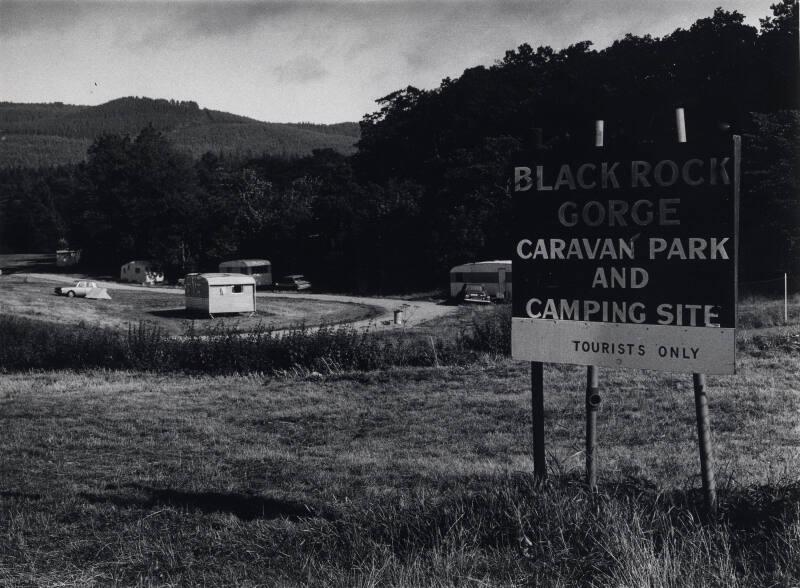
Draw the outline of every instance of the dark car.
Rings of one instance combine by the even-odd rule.
[[[488,294],[485,291],[482,285],[476,284],[467,284],[465,289],[463,302],[467,303],[478,304],[491,304],[492,300]]]
[[[297,274],[292,275],[287,275],[274,282],[273,289],[278,290],[293,290],[297,291],[311,289],[311,284],[303,275]]]

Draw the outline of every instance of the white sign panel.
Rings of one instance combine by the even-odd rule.
[[[622,324],[594,322],[513,318],[512,331],[513,359],[611,367],[622,367],[692,373],[729,374],[734,372],[734,357],[729,351],[735,344],[735,330],[710,327],[691,327],[677,328],[670,326]]]

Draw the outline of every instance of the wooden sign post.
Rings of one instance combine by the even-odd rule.
[[[599,388],[597,368],[591,365],[587,370],[586,401],[586,446],[585,450],[586,466],[586,478],[588,487],[592,491],[596,491],[596,463],[595,459],[596,441],[596,421],[601,399],[598,393]]]
[[[587,485],[591,491],[596,491],[596,463],[595,459],[596,439],[596,428],[597,414],[601,400],[599,393],[599,378],[596,366],[590,364],[587,368],[586,401],[586,434],[585,449],[586,479]],[[595,139],[594,146],[600,148],[604,146],[604,120],[595,120]]]
[[[706,507],[711,514],[716,514],[717,508],[717,500],[715,480],[713,452],[710,434],[711,430],[706,391],[705,374],[693,374],[693,381],[700,461],[702,485]]]
[[[532,427],[534,474],[537,479],[542,480],[547,478],[545,448],[544,425],[543,377],[543,363],[539,362],[531,362],[531,393]]]
[[[693,383],[700,462],[701,466],[701,478],[705,504],[708,511],[714,515],[717,511],[717,501],[714,468],[713,449],[711,439],[711,429],[706,390],[705,374],[693,373]],[[685,114],[683,108],[676,108],[676,120],[677,138],[679,143],[687,143],[687,138],[685,124]],[[738,189],[738,183],[734,189]]]
[[[596,406],[599,402],[597,367],[650,369],[694,374],[703,476],[710,509],[714,508],[713,466],[703,374],[735,374],[736,278],[740,137],[687,143],[682,108],[677,113],[679,143],[670,145],[607,146],[602,139],[603,124],[597,121],[595,146],[523,153],[513,168],[514,295],[512,305],[512,357],[532,362],[532,411],[534,419],[534,464],[538,476],[544,477],[544,449],[541,362],[567,363],[587,366],[587,482],[594,488]]]

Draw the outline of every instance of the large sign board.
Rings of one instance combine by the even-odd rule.
[[[513,167],[514,223],[512,357],[534,361],[700,373],[725,374],[735,373],[735,350],[738,204],[740,147],[739,136],[722,142],[638,147],[628,149],[594,148],[564,152],[543,150],[521,155]]]

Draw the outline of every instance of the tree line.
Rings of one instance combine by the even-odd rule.
[[[105,134],[136,135],[143,127],[150,126],[165,133],[175,146],[197,158],[208,152],[233,154],[240,158],[249,158],[265,153],[284,156],[306,155],[319,148],[332,148],[347,154],[353,153],[359,130],[357,123],[340,123],[335,125],[266,123],[229,113],[201,108],[195,102],[131,97],[117,99],[97,106],[69,106],[61,104],[21,104],[0,102],[0,167],[42,167],[75,163],[85,160],[88,148],[96,138]]]
[[[213,269],[219,260],[238,256],[271,258],[278,272],[304,272],[325,287],[363,291],[392,292],[444,285],[450,266],[472,260],[510,257],[510,196],[507,166],[517,151],[539,145],[542,149],[591,144],[594,119],[606,120],[606,145],[674,141],[674,107],[685,107],[690,141],[732,133],[743,135],[744,174],[741,207],[740,277],[753,280],[785,271],[800,275],[800,206],[798,202],[798,138],[800,134],[797,1],[783,0],[757,28],[745,24],[742,14],[718,9],[711,16],[661,38],[629,35],[598,52],[587,41],[560,50],[523,44],[489,67],[475,67],[429,91],[406,87],[378,100],[378,110],[363,117],[358,151],[352,157],[321,149],[306,157],[246,156],[208,153],[195,160],[177,150],[160,132],[148,126],[135,137],[113,133],[96,138],[82,164],[44,169],[17,169],[0,172],[0,248],[19,251],[51,251],[60,240],[83,249],[87,264],[113,269],[132,258],[159,258],[176,277],[184,271]]]

